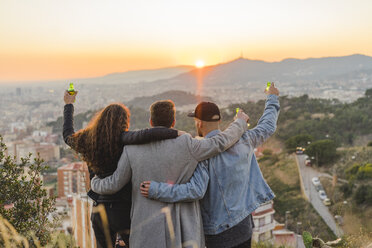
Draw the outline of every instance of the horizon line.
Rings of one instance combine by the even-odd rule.
[[[99,78],[115,74],[119,74],[131,72],[148,71],[153,71],[157,70],[174,68],[181,67],[194,67],[189,71],[196,70],[201,70],[194,65],[189,65],[185,64],[183,65],[178,65],[150,68],[146,69],[130,70],[118,72],[111,72],[103,75],[88,77],[66,78],[43,79],[29,80],[8,80],[4,81],[0,79],[0,84],[23,83],[42,83],[63,81],[76,80],[92,79]],[[211,67],[219,65],[227,64],[237,60],[242,59],[252,61],[256,61],[268,63],[279,63],[289,59],[298,60],[319,59],[330,58],[334,58],[349,57],[358,55],[372,58],[372,56],[367,55],[360,53],[353,53],[353,54],[337,56],[333,56],[311,57],[301,58],[287,57],[277,61],[270,61],[259,59],[253,59],[245,57],[241,54],[237,57],[233,59],[218,63],[205,65],[203,68]]]

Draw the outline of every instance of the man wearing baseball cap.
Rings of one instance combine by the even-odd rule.
[[[280,107],[278,99],[279,92],[274,83],[265,91],[268,96],[266,102],[264,112],[256,127],[245,132],[240,140],[233,146],[221,154],[199,163],[192,177],[188,183],[171,185],[152,181],[143,182],[141,186],[141,194],[146,197],[165,202],[180,202],[200,200],[201,210],[207,248],[251,247],[252,230],[254,226],[251,213],[263,203],[272,200],[275,196],[263,177],[254,154],[254,148],[258,147],[275,132]],[[216,104],[209,102],[201,102],[196,108],[194,112],[187,115],[195,118],[195,125],[199,136],[209,138],[221,132],[219,128],[221,117],[220,111]]]

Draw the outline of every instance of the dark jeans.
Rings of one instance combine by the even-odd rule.
[[[247,241],[243,243],[238,245],[239,246],[232,247],[235,248],[251,248],[251,239],[247,240]]]
[[[230,248],[251,248],[251,239],[248,240],[236,246]],[[209,248],[214,248],[215,245],[211,245],[206,243],[206,247]],[[221,245],[217,246],[220,247],[221,247]]]
[[[128,203],[115,202],[111,203],[99,203],[104,205],[106,212],[108,220],[110,237],[112,246],[114,246],[116,241],[116,234],[119,233],[123,239],[127,246],[125,247],[129,247],[129,240],[130,218],[130,207],[131,207]],[[106,242],[106,238],[104,233],[104,229],[101,218],[99,213],[92,213],[91,218],[92,224],[96,238],[97,248],[108,248],[108,244]]]

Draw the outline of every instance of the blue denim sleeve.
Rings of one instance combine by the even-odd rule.
[[[280,107],[279,103],[278,96],[274,95],[268,95],[265,106],[265,109],[263,114],[258,122],[257,126],[254,128],[245,132],[242,137],[242,139],[253,147],[257,147],[264,143],[275,131],[277,126],[277,121],[279,114]]]
[[[207,189],[209,180],[208,165],[206,161],[204,161],[199,163],[194,173],[189,182],[182,184],[173,184],[163,183],[151,181],[149,192],[149,198],[152,199],[164,202],[172,203],[179,202],[189,202],[202,199],[204,196]]]

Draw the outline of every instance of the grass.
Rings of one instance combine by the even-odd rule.
[[[50,242],[45,246],[41,246],[38,240],[34,235],[30,235],[33,237],[33,241],[31,241],[19,234],[9,222],[5,219],[0,216],[0,246],[7,248],[24,247],[26,248],[31,247],[42,248],[40,247],[53,248],[64,248],[68,247],[70,248],[77,247],[74,240],[72,236],[59,232],[55,232],[52,234]]]
[[[369,233],[368,232],[372,233],[372,207],[365,204],[359,205],[356,204],[352,197],[346,198],[343,197],[343,194],[337,186],[334,189],[332,186],[332,179],[326,178],[320,178],[321,182],[326,192],[328,197],[332,200],[332,204],[329,209],[333,215],[339,215],[343,217],[344,224],[342,228],[346,234],[351,235],[360,235],[361,231]],[[347,204],[342,203],[346,200]],[[371,242],[372,242],[372,237],[370,238]]]

